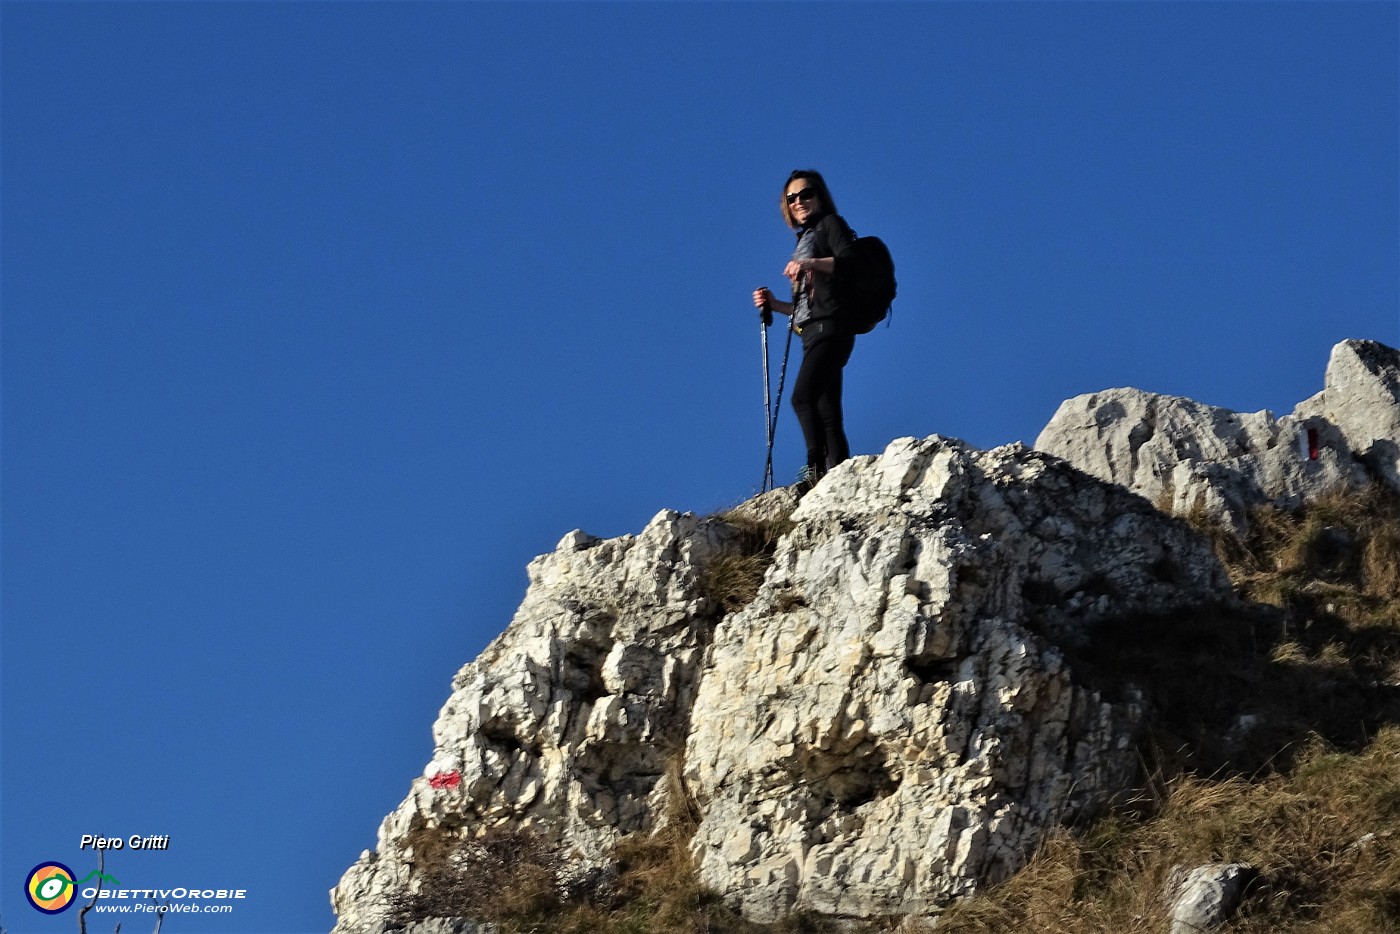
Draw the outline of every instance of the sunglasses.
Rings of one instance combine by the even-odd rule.
[[[799,191],[787,194],[786,197],[787,204],[791,205],[795,204],[800,200],[815,200],[818,194],[815,188],[811,187],[807,187]]]

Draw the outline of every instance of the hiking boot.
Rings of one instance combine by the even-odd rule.
[[[825,473],[818,468],[807,464],[800,470],[794,486],[796,492],[799,497],[803,495],[814,487]]]

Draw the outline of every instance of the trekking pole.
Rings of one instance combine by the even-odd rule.
[[[771,385],[769,371],[768,327],[771,319],[765,308],[765,313],[760,316],[762,352],[763,356],[762,370],[764,390],[765,433],[767,451],[763,479],[760,492],[764,494],[773,488],[772,460],[774,427],[771,402]]]
[[[781,404],[787,366],[790,352],[792,335],[794,330],[791,318],[789,317],[782,364],[780,368],[780,377],[777,395],[769,427],[769,477],[771,485],[771,453],[776,433],[778,417],[781,411]]]

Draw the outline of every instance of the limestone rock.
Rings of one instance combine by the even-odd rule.
[[[1241,900],[1246,886],[1256,875],[1254,868],[1244,864],[1208,864],[1188,871],[1183,867],[1175,867],[1169,875],[1167,886],[1167,898],[1172,905],[1170,934],[1198,934],[1212,930],[1225,923],[1233,915]]]
[[[1079,396],[1064,402],[1034,444],[1037,449],[1061,457],[1094,476],[1129,488],[1162,508],[1183,515],[1199,509],[1243,531],[1249,507],[1267,503],[1294,510],[1310,498],[1369,485],[1373,473],[1400,489],[1400,352],[1369,341],[1346,341],[1333,348],[1324,391],[1299,405],[1293,414],[1278,419],[1270,412],[1240,413],[1187,399],[1128,389],[1114,389]]]
[[[836,468],[801,503],[755,601],[719,624],[700,685],[686,755],[686,781],[703,815],[693,846],[704,884],[730,895],[752,919],[771,920],[798,908],[847,917],[925,912],[1018,870],[1044,832],[1062,820],[1092,814],[1125,787],[1135,767],[1130,744],[1140,710],[1134,702],[1111,703],[1074,683],[1058,641],[1070,640],[1094,619],[1221,600],[1229,587],[1211,551],[1194,534],[1137,498],[1018,445],[986,453],[938,437],[895,441],[879,458],[857,458]]]
[[[602,541],[577,531],[529,566],[530,590],[508,629],[458,675],[433,731],[434,749],[406,799],[381,825],[375,852],[365,852],[331,892],[340,934],[381,934],[390,896],[418,890],[428,866],[492,827],[526,828],[555,843],[588,872],[605,875],[609,847],[620,837],[664,824],[670,795],[682,791],[700,820],[692,845],[703,880],[754,918],[772,918],[797,907],[854,918],[934,908],[1015,871],[1050,826],[1100,809],[1130,781],[1140,697],[1103,697],[1072,679],[1066,648],[1085,641],[1098,620],[1199,607],[1229,598],[1230,587],[1209,546],[1186,526],[1129,493],[1020,445],[985,452],[935,436],[894,441],[881,456],[854,458],[831,472],[797,507],[753,601],[725,617],[707,594],[707,576],[720,557],[745,546],[742,530],[724,521],[663,511],[638,535]],[[775,522],[795,504],[781,489],[735,510],[749,520]]]

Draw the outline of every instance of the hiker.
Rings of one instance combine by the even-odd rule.
[[[840,319],[832,288],[835,258],[849,254],[856,237],[839,215],[821,174],[812,170],[792,171],[784,186],[781,207],[783,219],[797,234],[797,245],[783,273],[792,283],[792,302],[778,300],[766,286],[755,290],[752,297],[765,326],[771,324],[773,311],[789,317],[792,329],[802,338],[803,358],[792,392],[792,404],[805,438],[808,459],[797,478],[799,493],[808,490],[832,467],[849,457],[841,404],[842,372],[854,347],[855,335]]]

